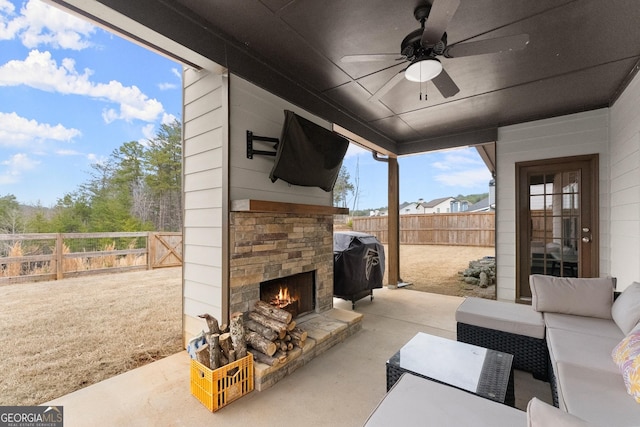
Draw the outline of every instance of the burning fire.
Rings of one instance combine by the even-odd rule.
[[[296,301],[290,294],[288,288],[284,288],[280,287],[278,294],[274,296],[270,303],[275,306],[279,308],[283,308]]]

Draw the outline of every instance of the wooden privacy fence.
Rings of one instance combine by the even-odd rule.
[[[429,214],[400,215],[400,244],[407,244],[418,245],[422,244],[439,245],[482,246],[491,247],[495,246],[495,214],[491,212],[481,212],[477,213],[451,213]],[[374,217],[356,217],[352,218],[353,230],[374,235],[383,243],[388,243],[388,216],[376,216]]]
[[[182,233],[146,232],[114,232],[110,233],[54,233],[20,234],[0,234],[0,284],[28,282],[46,280],[58,280],[63,278],[102,273],[115,273],[125,271],[148,269],[163,267],[178,266],[182,265]]]

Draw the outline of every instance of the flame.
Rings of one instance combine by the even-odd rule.
[[[283,290],[282,286],[279,290],[278,296],[278,300],[281,301],[289,302],[291,301],[291,297],[290,297],[288,288],[284,288]]]
[[[270,304],[280,308],[282,308],[297,300],[291,296],[287,287],[280,287],[277,295],[275,295]]]

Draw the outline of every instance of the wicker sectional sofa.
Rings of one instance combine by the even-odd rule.
[[[615,363],[612,356],[625,337],[640,334],[640,283],[631,284],[614,302],[613,280],[605,278],[588,279],[562,278],[532,274],[530,281],[533,296],[532,309],[543,313],[546,330],[546,338],[549,355],[549,373],[555,405],[560,409],[597,425],[608,426],[640,426],[640,402],[630,395],[621,368]]]
[[[640,426],[640,389],[633,385],[634,378],[629,378],[629,372],[637,381],[640,376],[640,283],[633,283],[614,301],[614,280],[605,278],[585,279],[532,275],[530,279],[533,297],[532,306],[469,298],[459,307],[457,314],[459,340],[513,354],[515,368],[531,372],[538,378],[549,380],[555,407],[533,398],[529,403],[526,413],[444,385],[405,374],[387,394],[365,423],[366,427],[388,425],[427,425],[450,426],[468,425],[540,426]],[[621,358],[632,357],[625,365]]]

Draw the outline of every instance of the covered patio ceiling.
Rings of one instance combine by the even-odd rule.
[[[126,34],[121,22],[94,11],[98,9],[110,9],[195,52],[228,69],[233,73],[369,141],[388,154],[399,155],[496,141],[497,127],[609,106],[617,97],[640,65],[640,7],[637,0],[462,0],[446,28],[448,45],[527,33],[529,42],[523,50],[453,58],[437,57],[460,90],[456,95],[445,98],[431,81],[423,85],[402,79],[378,99],[368,99],[408,65],[394,60],[377,62],[343,62],[346,55],[387,53],[399,55],[402,39],[421,25],[414,17],[415,8],[433,3],[456,4],[450,0],[209,0],[101,0],[90,2],[75,0],[49,0]],[[130,34],[132,38],[174,55],[153,38]],[[420,99],[421,90],[428,95],[427,101]]]

